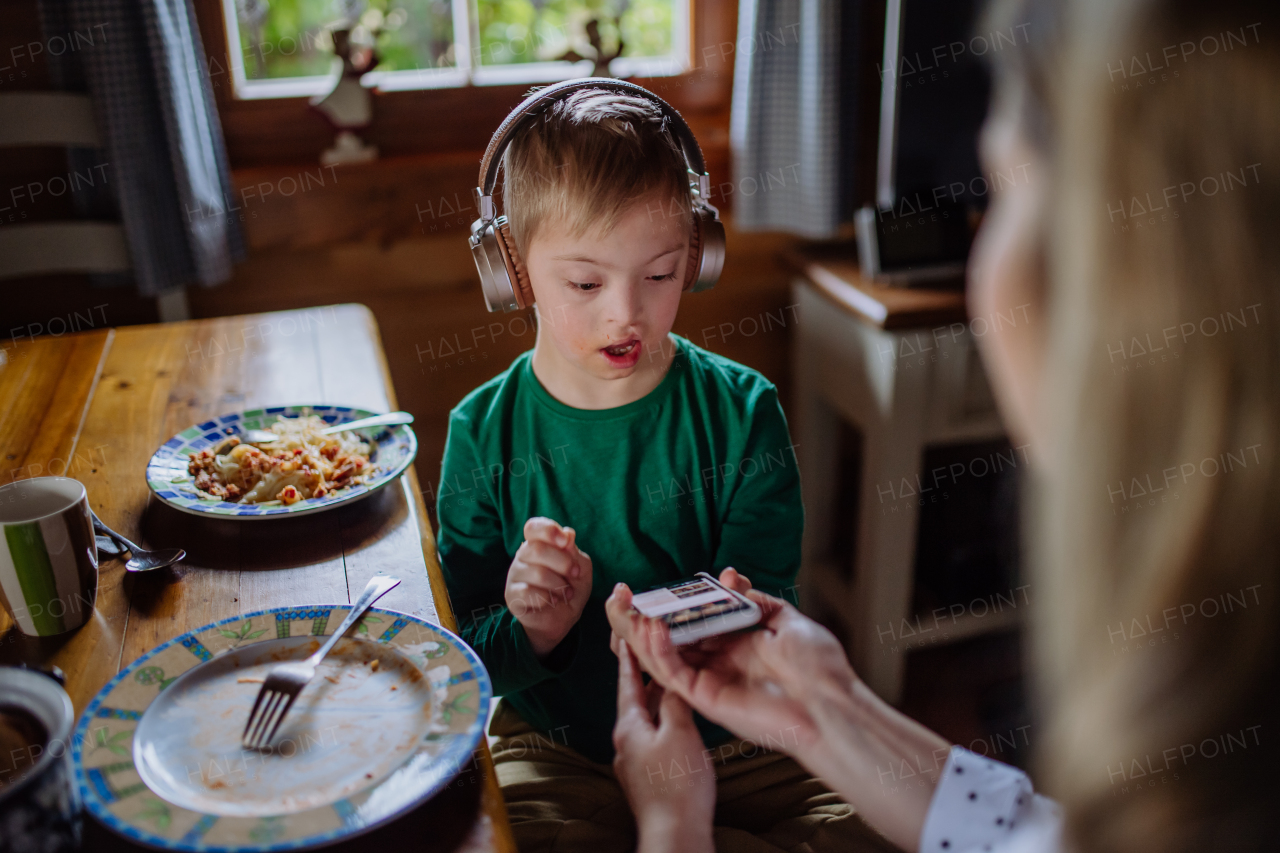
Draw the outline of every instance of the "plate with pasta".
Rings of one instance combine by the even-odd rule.
[[[150,459],[145,473],[149,488],[162,501],[179,510],[202,515],[252,519],[309,514],[358,500],[396,480],[411,464],[417,452],[416,436],[408,425],[362,429],[322,435],[323,428],[379,414],[355,407],[315,404],[263,408],[225,414],[186,429],[165,442]],[[280,438],[269,443],[253,444],[240,440],[252,428],[278,433]]]

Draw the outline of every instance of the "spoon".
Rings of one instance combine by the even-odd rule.
[[[412,423],[414,419],[412,414],[400,411],[379,415],[339,424],[333,425],[319,431],[322,436],[350,430],[370,427],[399,425]],[[266,444],[274,442],[281,438],[279,434],[268,430],[250,429],[244,431],[239,437],[242,442],[253,444]]]
[[[121,556],[127,550],[121,546],[111,537],[99,534],[95,536],[96,545],[100,554],[105,554],[111,557]]]
[[[186,553],[181,549],[165,549],[150,551],[144,549],[107,527],[91,510],[92,521],[95,531],[110,538],[123,548],[131,551],[131,558],[126,563],[126,570],[133,572],[144,572],[166,567],[185,559]]]

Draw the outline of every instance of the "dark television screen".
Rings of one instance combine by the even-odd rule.
[[[1026,40],[1016,29],[1004,34],[978,33],[982,0],[889,0],[883,80],[878,202],[881,208],[891,208],[900,216],[946,203],[979,210],[985,208],[989,191],[979,165],[976,141],[986,113],[991,85],[987,63],[993,50],[1010,49]]]

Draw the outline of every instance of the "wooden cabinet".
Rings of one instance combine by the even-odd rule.
[[[852,249],[827,247],[793,253],[793,301],[798,307],[797,333],[793,339],[793,407],[806,510],[801,606],[835,627],[846,643],[856,670],[877,693],[895,703],[901,696],[907,650],[924,642],[950,642],[1016,624],[1023,610],[1003,605],[1005,599],[1026,597],[1014,584],[982,612],[963,601],[916,613],[913,590],[922,507],[939,500],[967,473],[947,466],[922,471],[927,449],[951,445],[984,446],[1004,436],[976,347],[976,338],[986,333],[987,321],[966,316],[963,291],[891,288],[862,280]],[[985,460],[986,470],[996,463],[1003,469],[1010,456],[997,453],[998,460]],[[1026,462],[1013,447],[1015,466]]]

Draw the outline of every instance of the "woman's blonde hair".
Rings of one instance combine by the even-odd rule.
[[[1280,849],[1280,768],[1277,763],[1280,608],[1280,318],[1280,65],[1280,3],[1231,0],[1015,0],[996,4],[994,25],[1029,24],[1027,49],[1007,52],[997,61],[999,85],[1018,110],[1026,137],[1044,153],[1050,179],[1044,236],[1049,324],[1044,403],[1050,435],[1045,468],[1030,500],[1031,588],[1037,602],[1032,634],[1032,664],[1044,726],[1037,744],[1038,780],[1065,807],[1070,844],[1089,852]]]
[[[564,224],[574,236],[581,236],[594,227],[610,230],[625,210],[638,200],[646,200],[651,217],[672,217],[688,230],[692,228],[692,200],[687,165],[660,107],[650,99],[585,88],[552,104],[512,140],[503,157],[503,203],[517,251],[526,256],[530,241],[546,221]]]

